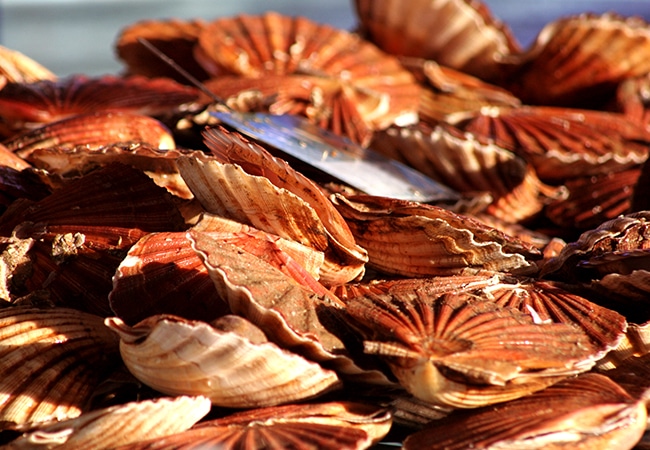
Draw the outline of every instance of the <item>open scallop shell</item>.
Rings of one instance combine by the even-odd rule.
[[[6,147],[21,157],[25,157],[34,150],[38,148],[65,145],[73,147],[79,145],[93,146],[97,147],[117,143],[143,143],[159,149],[171,149],[176,148],[174,138],[168,128],[161,122],[151,117],[132,113],[114,112],[101,112],[97,113],[88,113],[71,116],[16,135],[3,142]]]
[[[84,75],[74,75],[62,80],[52,81],[41,81],[33,83],[10,83],[0,91],[0,116],[3,120],[3,126],[19,132],[74,115],[104,111],[118,111],[155,116],[169,114],[181,110],[184,105],[198,101],[198,90],[164,78],[150,79],[138,76],[122,77],[107,75],[92,78]]]
[[[246,336],[230,331],[222,332],[203,322],[186,320],[171,316],[154,316],[131,328],[117,318],[106,319],[106,324],[120,336],[120,352],[126,365],[134,376],[147,385],[163,393],[174,395],[203,395],[209,398],[215,405],[240,408],[270,406],[315,397],[340,386],[340,381],[335,373],[288,351],[281,349],[272,343],[254,343]]]
[[[157,440],[152,440],[120,448],[120,450],[156,450],[189,447],[219,448],[225,450],[254,450],[262,448],[270,450],[281,450],[289,448],[316,448],[325,450],[354,449],[360,450],[368,448],[387,434],[392,422],[391,415],[386,409],[367,404],[348,402],[330,402],[330,403],[277,406],[243,412],[198,424],[188,431]]]
[[[354,3],[360,24],[361,32],[380,47],[389,53],[399,55],[421,57],[484,79],[491,80],[500,78],[499,60],[504,56],[518,50],[519,46],[506,26],[493,17],[486,5],[482,2],[473,0],[356,0]]]
[[[347,198],[337,194],[334,203],[347,221],[358,243],[368,251],[369,257],[368,265],[386,273],[413,276],[454,275],[466,271],[488,270],[501,271],[535,271],[534,264],[525,258],[537,252],[519,241],[475,220],[435,206],[366,195],[358,195]]]
[[[543,107],[522,106],[518,108],[486,108],[480,111],[461,113],[447,117],[448,121],[464,132],[471,133],[480,143],[493,143],[523,157],[533,165],[539,177],[544,181],[562,182],[566,179],[581,176],[597,175],[609,171],[626,169],[644,162],[648,155],[648,142],[650,138],[647,130],[629,120],[621,114],[596,111]]]
[[[72,418],[80,415],[87,407],[94,390],[110,368],[119,362],[117,338],[102,325],[102,318],[75,310],[64,308],[40,309],[25,307],[6,307],[0,311],[0,355],[2,362],[0,373],[0,420],[3,428],[24,428],[42,422]]]
[[[258,16],[244,15],[216,20],[207,25],[200,35],[195,51],[195,56],[205,69],[214,76],[233,74],[252,79],[247,89],[255,88],[256,79],[262,79],[267,75],[284,75],[290,78],[296,76],[301,80],[310,75],[318,88],[314,95],[321,97],[324,103],[325,121],[334,132],[343,132],[352,139],[363,138],[362,144],[368,144],[367,133],[356,133],[354,124],[345,122],[352,117],[357,118],[360,128],[381,129],[393,124],[405,125],[417,121],[418,88],[412,75],[402,67],[395,57],[385,54],[372,44],[351,33],[314,22],[303,17],[292,17],[271,12]]]
[[[601,15],[585,14],[562,18],[548,24],[539,33],[535,42],[528,51],[512,56],[508,62],[516,67],[510,87],[525,103],[581,107],[600,106],[612,98],[619,83],[626,79],[648,73],[650,69],[650,33],[647,23],[639,17],[623,17],[610,13]]]
[[[464,411],[430,423],[425,429],[406,438],[403,449],[414,450],[421,448],[455,450],[471,448],[497,449],[534,448],[574,449],[578,448],[602,450],[614,448],[632,449],[644,433],[647,415],[644,402],[635,400],[618,385],[605,376],[597,374],[586,374],[557,383],[543,390],[494,408],[482,408],[478,410]]]
[[[347,300],[345,313],[363,336],[365,352],[381,355],[385,359],[402,385],[417,398],[436,404],[460,408],[471,408],[518,398],[540,389],[564,377],[589,370],[599,356],[585,334],[573,325],[557,323],[536,323],[529,315],[481,299],[471,294],[459,292],[449,293],[435,299],[423,292],[414,291],[400,294],[361,296]]]
[[[28,255],[31,260],[31,274],[25,280],[24,286],[15,286],[14,294],[19,295],[43,289],[49,293],[56,304],[75,307],[103,315],[110,314],[106,295],[111,291],[111,278],[129,247],[147,233],[158,231],[177,231],[184,228],[184,221],[169,193],[154,184],[151,179],[139,171],[126,166],[113,164],[73,181],[37,202],[28,204],[18,202],[0,218],[0,234],[24,239],[30,238],[36,241]]]
[[[174,398],[160,398],[128,403],[86,413],[79,417],[44,426],[35,431],[29,432],[8,444],[5,448],[9,450],[29,449],[33,450],[55,448],[62,450],[73,449],[98,450],[120,446],[148,439],[155,439],[187,430],[209,412],[211,405],[209,399],[200,396],[196,397],[181,396]]]

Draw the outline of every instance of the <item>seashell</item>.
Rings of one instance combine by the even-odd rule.
[[[38,202],[27,204],[19,201],[0,217],[0,234],[21,239],[34,238],[34,244],[28,255],[32,272],[24,281],[24,286],[15,286],[14,296],[44,289],[51,295],[54,303],[74,307],[101,315],[109,315],[107,296],[111,289],[111,278],[129,247],[146,234],[157,231],[176,231],[185,227],[183,219],[169,194],[140,171],[121,165],[113,164],[71,182]]]
[[[606,253],[583,261],[578,266],[585,269],[597,272],[598,276],[594,277],[589,285],[591,289],[607,297],[620,298],[624,301],[645,303],[649,300],[650,288],[650,247],[645,249]]]
[[[519,241],[475,220],[432,205],[364,195],[358,195],[347,198],[337,193],[335,197],[335,205],[346,219],[358,243],[369,252],[368,265],[385,273],[414,277],[421,276],[452,275],[481,270],[525,272],[535,271],[534,264],[526,259],[537,251]]]
[[[417,432],[406,438],[403,449],[410,450],[425,448],[455,450],[470,448],[501,449],[530,448],[574,449],[579,448],[603,450],[613,448],[631,449],[640,440],[645,428],[647,414],[644,403],[631,397],[618,385],[605,376],[597,374],[586,374],[565,380],[527,397],[514,400],[497,408],[488,407],[470,411],[464,411],[430,423],[424,430]]]
[[[157,120],[148,116],[117,112],[102,112],[76,115],[44,125],[40,127],[17,135],[8,140],[4,140],[4,145],[19,156],[24,158],[37,148],[50,147],[61,145],[72,146],[83,145],[98,147],[116,143],[133,142],[146,144],[159,149],[175,149],[174,139],[167,127]]]
[[[623,339],[627,328],[627,322],[622,315],[610,309],[598,305],[581,296],[567,291],[551,282],[537,280],[523,281],[512,284],[505,280],[500,284],[486,287],[475,293],[483,298],[493,301],[500,306],[514,308],[531,315],[535,322],[544,323],[550,322],[572,324],[577,325],[590,338],[594,352],[598,352],[599,359],[612,349],[616,348]]]
[[[332,402],[316,404],[296,404],[264,408],[237,413],[218,419],[202,422],[186,432],[153,441],[146,441],[126,447],[120,447],[120,450],[169,449],[189,446],[228,449],[250,450],[262,448],[273,450],[292,448],[316,448],[326,450],[351,449],[366,449],[379,441],[387,434],[392,422],[391,415],[386,409],[362,403],[344,402]]]
[[[3,120],[3,127],[16,132],[20,132],[35,128],[44,124],[80,114],[111,111],[116,111],[153,116],[169,114],[184,109],[187,105],[198,100],[198,90],[164,78],[150,79],[140,76],[120,77],[109,75],[98,77],[90,77],[83,75],[74,75],[65,79],[57,80],[46,80],[30,83],[8,83],[0,92],[0,116]]]
[[[19,171],[9,166],[4,166],[0,165],[0,203],[3,211],[13,203],[16,199],[25,199],[37,201],[42,199],[51,193],[51,189],[36,172],[28,169]]]
[[[22,429],[51,420],[62,420],[79,416],[87,407],[94,390],[110,368],[118,362],[118,342],[114,335],[106,330],[100,317],[67,308],[40,309],[16,306],[0,309],[0,356],[2,360],[0,383],[0,421],[3,429]]]
[[[648,99],[648,90],[650,87],[650,74],[644,74],[637,77],[627,78],[621,81],[616,90],[615,105],[614,109],[620,112],[630,120],[643,126],[650,126],[650,118],[647,111]]]
[[[472,134],[475,139],[482,143],[493,143],[523,157],[533,165],[538,176],[545,182],[563,182],[568,178],[594,175],[631,168],[643,162],[648,156],[648,131],[631,122],[621,114],[606,112],[560,108],[524,106],[517,108],[496,108],[484,109],[478,112],[468,112],[446,117],[449,122],[464,132]]]
[[[441,0],[435,1],[411,0],[406,3],[396,0],[355,0],[354,4],[362,33],[384,50],[392,54],[424,58],[486,80],[495,80],[501,78],[499,63],[501,58],[519,50],[519,46],[508,27],[493,17],[487,6],[483,2],[464,0]]]
[[[64,178],[79,177],[95,169],[115,162],[132,166],[141,170],[154,180],[157,185],[164,187],[176,196],[186,199],[192,199],[193,195],[181,177],[176,164],[176,160],[179,156],[199,151],[176,149],[160,149],[145,143],[133,143],[129,144],[117,144],[103,145],[96,148],[91,148],[87,145],[67,146],[59,146],[43,148],[38,148],[30,152],[26,157],[35,167]]]
[[[599,356],[585,334],[575,326],[559,323],[537,323],[528,315],[511,308],[502,307],[468,293],[458,292],[445,294],[436,299],[423,292],[414,291],[409,293],[355,297],[347,301],[345,312],[364,339],[365,352],[381,355],[387,362],[402,386],[417,398],[434,404],[459,408],[472,408],[519,398],[570,375],[587,371]]]
[[[118,34],[114,47],[117,56],[126,66],[126,71],[130,74],[136,74],[148,77],[166,77],[187,85],[188,80],[142,45],[137,39],[142,38],[146,39],[185,70],[200,81],[206,80],[209,76],[192,55],[192,51],[202,30],[206,27],[207,23],[203,19],[183,20],[171,17],[171,19],[149,20],[142,20],[125,27]]]
[[[631,202],[631,211],[635,211],[650,210],[650,197],[644,194],[650,189],[650,157],[641,167],[641,172],[634,189]]]
[[[524,103],[581,107],[598,107],[614,96],[617,85],[624,80],[645,74],[650,71],[650,34],[647,23],[639,17],[622,17],[612,13],[599,15],[584,14],[562,18],[547,24],[539,33],[535,42],[526,52],[504,58],[504,63],[513,65],[512,81],[508,86]]]
[[[348,356],[343,341],[329,329],[341,325],[335,320],[334,311],[343,307],[343,302],[327,291],[319,293],[296,281],[286,273],[289,267],[280,269],[265,261],[270,255],[263,259],[232,244],[216,241],[206,234],[191,231],[189,235],[194,248],[203,261],[221,297],[227,300],[232,313],[246,318],[265,331],[270,340],[284,348],[335,369],[347,378],[357,378],[367,382],[384,384],[388,383],[385,376],[376,371],[368,371],[361,368]],[[301,278],[308,280],[308,275],[303,271]],[[295,271],[299,273],[299,266],[295,265]]]
[[[41,80],[56,80],[56,75],[39,63],[19,51],[13,50],[0,45],[0,77],[11,83],[34,82]]]
[[[394,124],[405,125],[417,122],[418,86],[411,74],[392,56],[386,54],[357,35],[300,17],[291,17],[269,12],[259,16],[244,15],[216,20],[207,25],[200,35],[194,54],[199,63],[214,77],[233,74],[256,80],[270,75],[296,76],[302,81],[307,74],[319,88],[312,93],[322,99],[326,120],[317,120],[322,124],[327,123],[329,129],[339,133],[345,130],[347,136],[363,145],[369,144],[368,133],[357,133],[355,124],[345,123],[352,118],[360,123],[359,128],[382,129]],[[256,81],[246,89],[254,88]]]
[[[569,195],[565,198],[550,201],[545,210],[545,215],[554,223],[562,227],[574,228],[580,230],[586,230],[596,227],[605,221],[613,219],[617,216],[631,212],[631,205],[635,187],[641,172],[639,168],[635,167],[631,169],[617,172],[605,172],[601,174],[570,179],[563,183]]]
[[[243,408],[270,406],[311,398],[340,387],[340,381],[335,373],[271,343],[253,343],[245,336],[232,331],[222,332],[201,321],[189,321],[173,316],[153,316],[131,328],[117,318],[107,318],[106,325],[120,335],[120,352],[129,371],[141,381],[156,390],[171,395],[205,395],[216,405],[228,407]]]
[[[650,380],[650,354],[646,353],[639,356],[632,355],[619,362],[614,368],[607,370],[601,369],[599,372],[605,375],[625,389],[632,397],[645,400],[647,395],[647,391],[650,387],[648,380]]]
[[[363,265],[367,260],[366,251],[357,245],[347,223],[318,186],[309,179],[293,169],[282,159],[274,157],[261,146],[249,141],[237,133],[231,133],[220,127],[207,129],[203,134],[206,145],[221,163],[237,164],[251,175],[265,177],[278,188],[287,190],[306,202],[313,210],[324,227],[328,246],[322,249],[325,253],[325,263],[321,274],[326,284],[335,284],[342,273],[350,272],[353,278],[363,273]]]
[[[424,173],[457,191],[468,194],[479,191],[489,192],[493,200],[486,210],[489,214],[511,223],[530,219],[540,212],[546,202],[563,194],[561,188],[551,187],[541,182],[530,164],[510,151],[489,142],[483,143],[449,124],[439,124],[433,128],[422,122],[416,126],[404,128],[390,128],[384,133],[377,136],[375,149],[391,157],[396,153],[410,165],[417,168]]]
[[[29,163],[22,158],[19,157],[5,146],[0,143],[0,166],[8,167],[15,170],[20,171],[27,168],[32,167]]]
[[[125,445],[147,439],[159,438],[187,430],[210,411],[211,404],[209,399],[200,396],[196,397],[181,396],[174,398],[159,398],[124,404],[85,413],[79,417],[55,423],[24,434],[4,447],[8,450],[49,448],[98,450]]]

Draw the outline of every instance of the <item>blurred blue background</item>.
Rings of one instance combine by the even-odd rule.
[[[351,0],[240,0],[234,1],[192,0],[0,0],[0,44],[26,54],[61,76],[77,73],[96,75],[119,72],[121,65],[114,55],[113,46],[120,29],[141,19],[161,19],[174,17],[188,19],[200,17],[208,20],[243,13],[259,13],[270,10],[293,15],[301,15],[345,29],[352,29],[356,22]],[[581,13],[614,11],[624,15],[638,15],[650,22],[650,0],[537,0],[533,2],[522,0],[484,0],[495,15],[509,25],[525,48],[545,24],[564,15]]]

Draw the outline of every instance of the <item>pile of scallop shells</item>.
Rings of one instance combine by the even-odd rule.
[[[80,74],[61,79],[25,55],[0,47],[0,240],[0,446],[9,449],[180,449],[357,449],[401,444],[406,449],[650,448],[645,438],[650,382],[650,145],[650,25],[638,18],[585,14],[548,23],[528,50],[477,0],[354,0],[359,25],[353,32],[273,12],[207,20],[150,20],[127,25],[116,34],[115,51],[125,70],[120,74],[91,77]],[[359,192],[305,166],[217,121],[209,112],[224,108],[143,47],[140,37],[159,48],[235,110],[300,115],[321,126],[414,167],[452,189],[458,195],[427,204]]]

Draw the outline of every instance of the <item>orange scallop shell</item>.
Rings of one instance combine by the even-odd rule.
[[[0,46],[0,78],[11,83],[34,82],[41,80],[57,80],[56,75],[42,65],[21,52]]]

